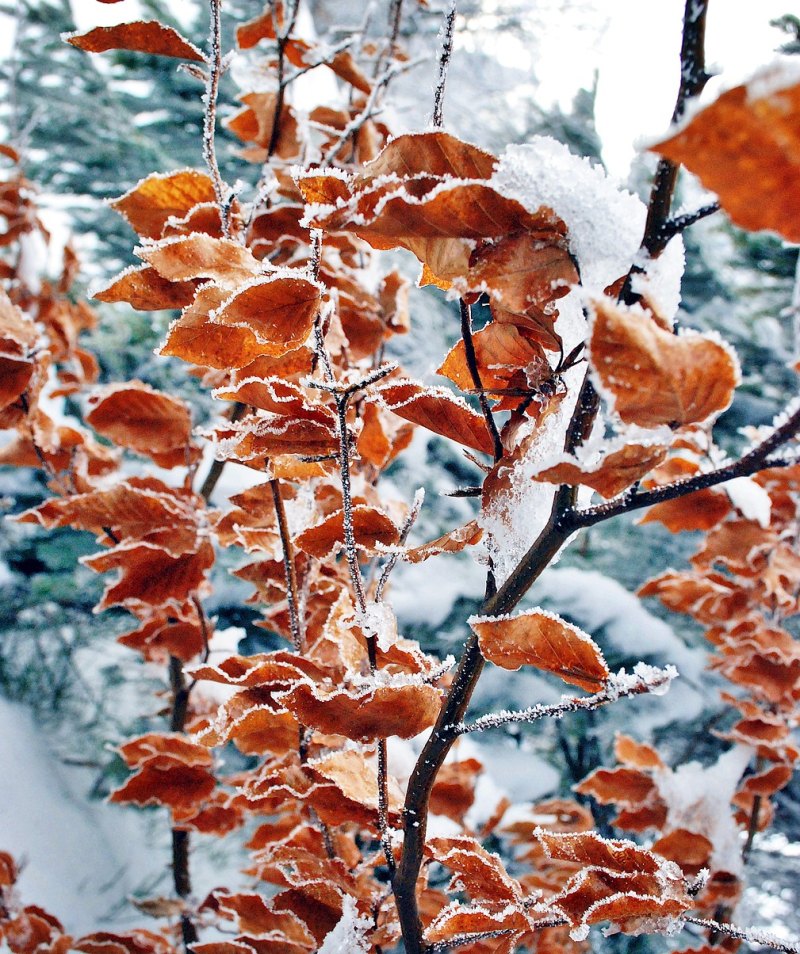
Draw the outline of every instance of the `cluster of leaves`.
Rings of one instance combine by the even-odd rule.
[[[150,175],[112,203],[138,236],[140,261],[97,290],[96,298],[146,311],[181,309],[159,351],[187,363],[226,410],[212,427],[198,433],[186,402],[134,380],[94,388],[83,400],[84,425],[67,427],[51,418],[41,398],[81,394],[96,379],[97,364],[77,343],[94,312],[69,298],[77,262],[68,248],[60,280],[33,286],[22,256],[2,264],[2,426],[17,434],[3,452],[3,463],[42,467],[54,496],[18,519],[47,527],[93,532],[101,550],[83,561],[97,573],[113,573],[97,609],[127,609],[136,624],[119,642],[166,668],[172,693],[168,731],[145,733],[120,747],[131,773],[111,801],[163,807],[171,820],[175,898],[152,900],[149,913],[175,921],[159,931],[69,938],[54,917],[16,901],[14,861],[3,855],[0,930],[14,954],[68,950],[168,954],[180,941],[198,954],[388,949],[403,941],[406,951],[584,951],[590,925],[608,923],[627,933],[673,931],[707,913],[717,937],[740,890],[739,870],[723,863],[725,826],[686,819],[668,799],[669,771],[654,750],[625,736],[617,742],[621,768],[594,772],[578,790],[620,808],[619,828],[658,835],[652,847],[599,837],[590,811],[569,800],[533,806],[530,822],[504,822],[507,802],[476,832],[465,819],[483,766],[453,749],[459,736],[515,722],[564,717],[668,686],[675,672],[643,666],[613,675],[592,637],[541,609],[508,614],[575,531],[638,507],[672,530],[712,530],[690,574],[667,574],[644,589],[709,626],[716,668],[737,687],[729,699],[742,715],[728,737],[756,758],[756,772],[732,791],[736,822],[752,833],[768,822],[768,798],[787,782],[798,753],[787,739],[797,717],[798,649],[780,619],[797,613],[796,466],[788,445],[800,425],[796,410],[734,462],[722,462],[712,440],[713,421],[732,401],[739,370],[733,350],[712,335],[678,334],[657,291],[660,255],[692,217],[668,218],[677,166],[662,159],[637,260],[599,288],[584,283],[592,250],[571,210],[513,194],[498,158],[439,129],[392,139],[377,114],[387,87],[407,61],[397,41],[398,2],[387,42],[324,48],[297,34],[297,3],[274,2],[236,32],[239,50],[263,46],[276,88],[249,92],[227,125],[262,171],[256,195],[247,203],[222,179],[215,151],[217,93],[228,59],[221,54],[220,0],[211,0],[210,43],[205,53],[169,25],[139,21],[68,37],[89,53],[118,49],[180,59],[205,89],[203,151],[207,168]],[[797,169],[782,150],[796,139],[800,89],[780,73],[722,97],[657,150],[707,176],[734,220],[796,239]],[[401,635],[388,598],[390,573],[400,558],[413,563],[483,545],[488,593],[456,669]],[[380,476],[410,441],[418,426],[463,447],[485,472],[475,519],[420,547],[406,545],[423,503],[389,499]],[[421,281],[460,299],[460,333],[439,370],[465,396],[411,379],[383,357],[388,341],[409,328],[406,281],[378,253],[409,250],[421,264]],[[286,649],[210,662],[214,623],[203,608],[218,547],[249,554],[236,576],[252,584],[264,627],[286,639]],[[470,696],[486,662],[506,670],[532,666],[584,692],[553,704],[466,721]],[[191,895],[190,833],[219,836],[250,827],[248,873],[266,893],[217,890],[200,902]],[[347,109],[319,105],[305,122],[288,97],[294,79],[313,69],[329,69],[349,91]],[[500,572],[497,525],[516,521],[523,483],[545,501],[526,551]],[[5,246],[41,228],[25,178],[15,174],[2,186]],[[703,6],[687,4],[681,102],[699,86]],[[746,517],[717,486],[734,476],[765,495],[772,513],[760,522]],[[387,742],[431,730],[409,779],[393,774]],[[758,129],[763,174],[757,204],[739,182],[754,153],[735,134],[745,121]],[[254,471],[254,486],[214,506],[210,501],[227,461]],[[230,744],[252,758],[249,768],[221,777],[211,749]],[[482,844],[492,834],[520,849],[514,874]],[[429,812],[445,815],[460,827],[455,837],[426,837]],[[199,942],[199,929],[234,923],[234,940]],[[473,335],[470,309],[485,295],[491,318]],[[453,22],[450,16],[437,93],[439,124]],[[212,443],[216,460],[199,483],[204,440]],[[209,682],[228,693],[221,706],[202,694]],[[453,874],[444,889],[435,882],[437,864]],[[141,475],[130,476],[129,460],[145,462]],[[606,502],[581,507],[588,490]]]

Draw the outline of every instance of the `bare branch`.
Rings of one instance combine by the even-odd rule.
[[[472,327],[471,306],[460,298],[461,333],[465,348],[465,355],[468,368],[475,388],[477,392],[480,406],[494,445],[494,456],[495,462],[499,461],[503,455],[504,451],[501,438],[481,380],[472,334]]]
[[[293,645],[298,652],[302,650],[303,642],[303,628],[299,610],[297,578],[293,548],[287,522],[285,507],[280,488],[280,481],[273,477],[270,481],[270,488],[276,513],[282,547],[282,552],[286,585],[287,601]]]
[[[618,675],[610,678],[606,688],[590,696],[562,698],[561,702],[550,705],[539,704],[522,710],[491,713],[471,723],[462,723],[449,727],[454,736],[495,728],[514,723],[529,723],[545,718],[559,719],[569,713],[594,710],[622,698],[665,690],[678,673],[674,668],[656,669],[639,664],[630,676],[622,670]]]
[[[767,933],[739,927],[726,922],[720,922],[716,920],[683,915],[679,921],[696,925],[728,936],[745,942],[751,947],[767,947],[788,954],[800,954],[800,943],[787,943]]]
[[[438,61],[438,76],[434,94],[434,105],[432,119],[432,125],[440,129],[443,125],[443,113],[445,89],[449,64],[452,56],[456,13],[456,0],[451,0],[440,35],[442,43]]]
[[[219,207],[223,234],[227,237],[230,230],[229,214],[230,208],[227,202],[227,190],[223,183],[217,160],[215,142],[217,98],[222,67],[221,36],[221,0],[209,0],[211,16],[209,39],[209,52],[207,58],[209,66],[204,103],[203,156],[210,173],[217,203]]]
[[[424,500],[424,489],[420,488],[416,491],[412,505],[401,530],[398,546],[403,547],[418,516]],[[389,577],[396,564],[400,554],[399,549],[390,554],[383,567],[375,592],[375,602],[381,602],[384,590],[388,582]]]

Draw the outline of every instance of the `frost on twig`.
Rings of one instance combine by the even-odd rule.
[[[590,711],[622,698],[647,693],[658,695],[667,691],[671,682],[678,674],[674,666],[658,668],[639,662],[630,675],[623,668],[617,674],[610,676],[603,690],[585,697],[564,697],[561,702],[550,705],[540,704],[521,710],[491,713],[471,723],[459,723],[449,727],[448,732],[454,736],[503,726],[507,724],[533,722],[543,718],[559,719],[570,712]]]
[[[456,12],[456,0],[451,0],[440,35],[442,44],[438,62],[438,76],[434,94],[434,106],[432,120],[432,125],[436,128],[441,128],[443,124],[443,113],[444,97],[448,68],[452,54]]]

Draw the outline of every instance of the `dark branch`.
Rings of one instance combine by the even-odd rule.
[[[471,306],[461,299],[459,303],[460,309],[462,339],[464,343],[466,361],[474,387],[477,393],[480,406],[493,442],[495,461],[499,461],[503,454],[503,447],[500,435],[488,399],[484,390],[478,366],[472,333],[472,327]]]

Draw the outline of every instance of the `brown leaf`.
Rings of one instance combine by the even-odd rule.
[[[463,526],[455,529],[428,543],[407,550],[403,555],[403,559],[411,563],[419,563],[431,557],[446,553],[460,552],[468,546],[476,545],[483,537],[483,530],[478,526],[477,521],[473,520]]]
[[[355,689],[351,691],[314,685],[309,682],[300,682],[291,690],[280,695],[281,702],[304,724],[325,733],[338,734],[357,741],[365,741],[397,735],[403,738],[410,738],[434,724],[441,705],[440,691],[430,685],[422,684],[379,685],[375,688]]]
[[[84,34],[68,34],[63,37],[70,44],[88,52],[99,53],[111,50],[124,50],[177,58],[198,62],[206,62],[204,54],[175,30],[156,21],[137,21],[106,27],[98,27]]]
[[[605,454],[598,463],[587,466],[572,456],[536,474],[535,480],[557,484],[582,485],[588,486],[595,490],[605,498],[613,498],[648,473],[666,457],[667,448],[657,444],[646,445],[631,443]]]
[[[643,769],[659,769],[664,767],[664,763],[656,750],[651,746],[645,743],[641,743],[622,733],[617,733],[615,740],[614,753],[617,760],[630,768]]]
[[[650,776],[636,769],[623,767],[611,770],[601,768],[594,771],[575,787],[575,791],[585,795],[592,795],[600,804],[614,804],[635,807],[646,801],[656,790],[655,784]]]
[[[595,302],[590,341],[591,364],[602,394],[608,395],[614,409],[624,422],[650,428],[664,425],[677,426],[701,422],[728,408],[739,380],[738,364],[729,349],[714,339],[700,334],[674,335],[662,329],[641,309],[623,307],[604,299]]]
[[[539,377],[540,371],[549,366],[541,346],[525,329],[510,323],[493,321],[473,335],[477,366],[482,387],[489,393],[496,388],[499,393],[509,387],[520,371],[531,371],[534,382]],[[463,391],[472,391],[476,387],[467,363],[464,341],[460,340],[449,352],[437,373],[447,377]],[[523,380],[527,385],[529,376],[523,375]]]
[[[694,115],[676,134],[650,148],[675,162],[682,164],[699,177],[705,187],[717,193],[723,208],[735,223],[748,230],[768,229],[777,232],[791,242],[800,242],[800,193],[797,187],[800,175],[800,84],[788,85],[791,77],[781,78],[781,65],[776,64],[764,71],[748,85],[738,86],[725,92],[714,102]]]
[[[717,526],[731,510],[730,500],[724,492],[707,488],[650,507],[639,521],[642,524],[660,522],[673,533],[681,532],[685,530],[710,530]]]
[[[142,238],[159,239],[167,222],[171,217],[182,218],[200,203],[214,203],[216,199],[212,181],[207,174],[188,169],[170,173],[150,175],[122,196],[110,202],[111,207],[120,213]]]
[[[176,282],[165,279],[151,266],[141,266],[125,270],[108,285],[94,292],[93,297],[102,302],[126,302],[136,310],[147,311],[182,308],[192,303],[196,289],[196,283],[192,281]]]
[[[609,672],[600,649],[587,634],[551,613],[539,609],[522,612],[513,617],[471,617],[469,625],[478,636],[481,651],[487,659],[504,669],[516,670],[525,665],[531,665],[544,671],[554,673],[567,682],[592,692],[599,692],[605,685]]]
[[[399,530],[387,514],[380,510],[364,505],[357,505],[352,508],[354,534],[357,547],[374,552],[378,543],[388,547],[398,542]],[[306,553],[321,559],[344,547],[344,514],[342,510],[338,510],[321,522],[300,533],[295,539],[296,545]]]
[[[148,456],[164,467],[185,466],[190,462],[191,415],[188,407],[184,402],[156,391],[138,380],[121,384],[108,386],[92,395],[88,401],[91,408],[85,419],[97,432],[118,444]]]
[[[216,783],[214,776],[204,767],[187,765],[173,760],[156,757],[144,763],[140,769],[121,787],[112,793],[110,801],[118,803],[134,803],[139,805],[158,804],[165,805],[178,809],[190,808],[204,801],[214,790]]]
[[[262,353],[280,355],[296,348],[306,340],[311,329],[320,304],[320,288],[318,284],[305,278],[273,277],[267,276],[253,280],[235,293],[209,314],[210,323],[232,328],[244,329],[251,333],[262,348]]]
[[[427,388],[409,381],[397,383],[393,382],[378,389],[376,393],[387,408],[403,418],[468,447],[489,454],[493,454],[494,444],[483,416],[472,410],[465,403],[443,388]]]
[[[211,279],[220,287],[234,289],[240,284],[247,282],[262,272],[261,265],[248,249],[234,241],[197,232],[187,235],[168,238],[138,250],[138,256],[153,267],[159,275],[170,282],[184,282],[195,279]]]
[[[201,542],[197,550],[174,556],[159,546],[151,543],[137,543],[122,544],[102,553],[81,560],[94,571],[101,573],[116,569],[121,571],[117,582],[108,584],[98,608],[103,609],[117,604],[135,611],[181,606],[192,596],[198,593],[214,560],[214,551],[209,542]]]

